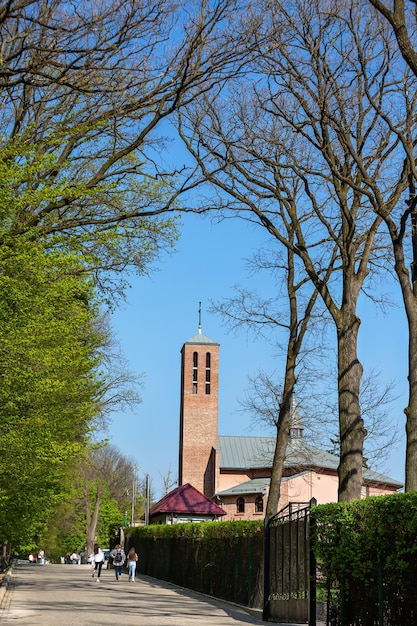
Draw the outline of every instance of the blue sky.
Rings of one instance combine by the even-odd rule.
[[[149,474],[155,498],[163,496],[163,477],[170,470],[173,477],[177,478],[180,393],[180,352],[182,345],[198,331],[198,304],[202,301],[202,328],[204,333],[220,344],[219,433],[223,435],[267,435],[272,433],[253,423],[248,415],[242,412],[239,402],[248,387],[248,376],[253,375],[260,369],[273,371],[279,368],[273,347],[265,341],[248,335],[243,331],[238,334],[229,333],[219,317],[208,312],[211,302],[231,297],[233,285],[251,283],[266,291],[270,288],[261,275],[248,277],[246,260],[264,243],[266,236],[262,229],[241,221],[230,220],[215,224],[203,217],[187,214],[183,219],[182,234],[175,253],[159,262],[151,277],[132,278],[125,305],[112,315],[112,327],[132,372],[145,375],[142,402],[134,412],[114,414],[107,435],[114,444],[139,467],[139,477]],[[393,448],[385,465],[379,470],[402,482],[404,478],[404,408],[407,398],[407,342],[406,319],[401,306],[398,288],[394,285],[392,296],[400,304],[383,315],[363,298],[358,312],[362,320],[358,355],[366,368],[381,373],[381,382],[394,380],[397,384],[395,391],[397,398],[390,407],[390,421],[400,432],[397,445]]]

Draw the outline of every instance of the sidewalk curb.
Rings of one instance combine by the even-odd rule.
[[[139,576],[145,580],[154,581],[162,586],[164,586],[178,590],[178,593],[182,591],[190,595],[193,595],[202,599],[208,599],[212,601],[227,605],[233,608],[262,621],[262,610],[245,606],[217,597],[189,588],[178,585],[170,581],[154,578],[153,576],[138,572]],[[295,625],[288,624],[284,626],[293,626]],[[275,626],[279,626],[277,623]]]
[[[179,592],[183,591],[190,595],[194,595],[203,599],[205,598],[215,602],[229,606],[256,619],[264,624],[268,624],[262,620],[263,610],[242,605],[217,597],[188,588],[177,585],[174,583],[161,579],[157,579],[147,574],[139,574],[143,579],[154,580],[158,584],[168,586],[172,588],[176,588]],[[305,623],[292,623],[270,622],[269,623],[274,626],[306,626]],[[325,626],[325,622],[316,621],[317,626]]]
[[[9,584],[12,573],[12,568],[9,568],[4,578],[0,587],[0,607],[1,609],[3,603],[4,597],[8,589]]]

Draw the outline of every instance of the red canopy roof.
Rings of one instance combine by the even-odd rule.
[[[161,513],[192,514],[196,515],[219,516],[226,515],[226,511],[214,503],[207,497],[188,483],[175,489],[166,495],[158,502],[151,507],[149,513],[150,516]]]

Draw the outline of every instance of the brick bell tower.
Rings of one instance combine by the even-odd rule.
[[[203,334],[201,328],[201,302],[200,304],[198,333],[186,342],[181,349],[180,431],[179,446],[179,486],[189,483],[209,498],[213,497],[216,487],[216,476],[218,436],[218,388],[219,344],[215,342]]]

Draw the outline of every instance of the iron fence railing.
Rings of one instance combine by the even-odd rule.
[[[264,533],[264,596],[263,619],[267,621],[308,623],[312,626],[316,623],[314,574],[315,570],[314,558],[311,553],[309,537],[310,509],[315,500],[308,502],[290,503],[273,517],[265,520]]]

